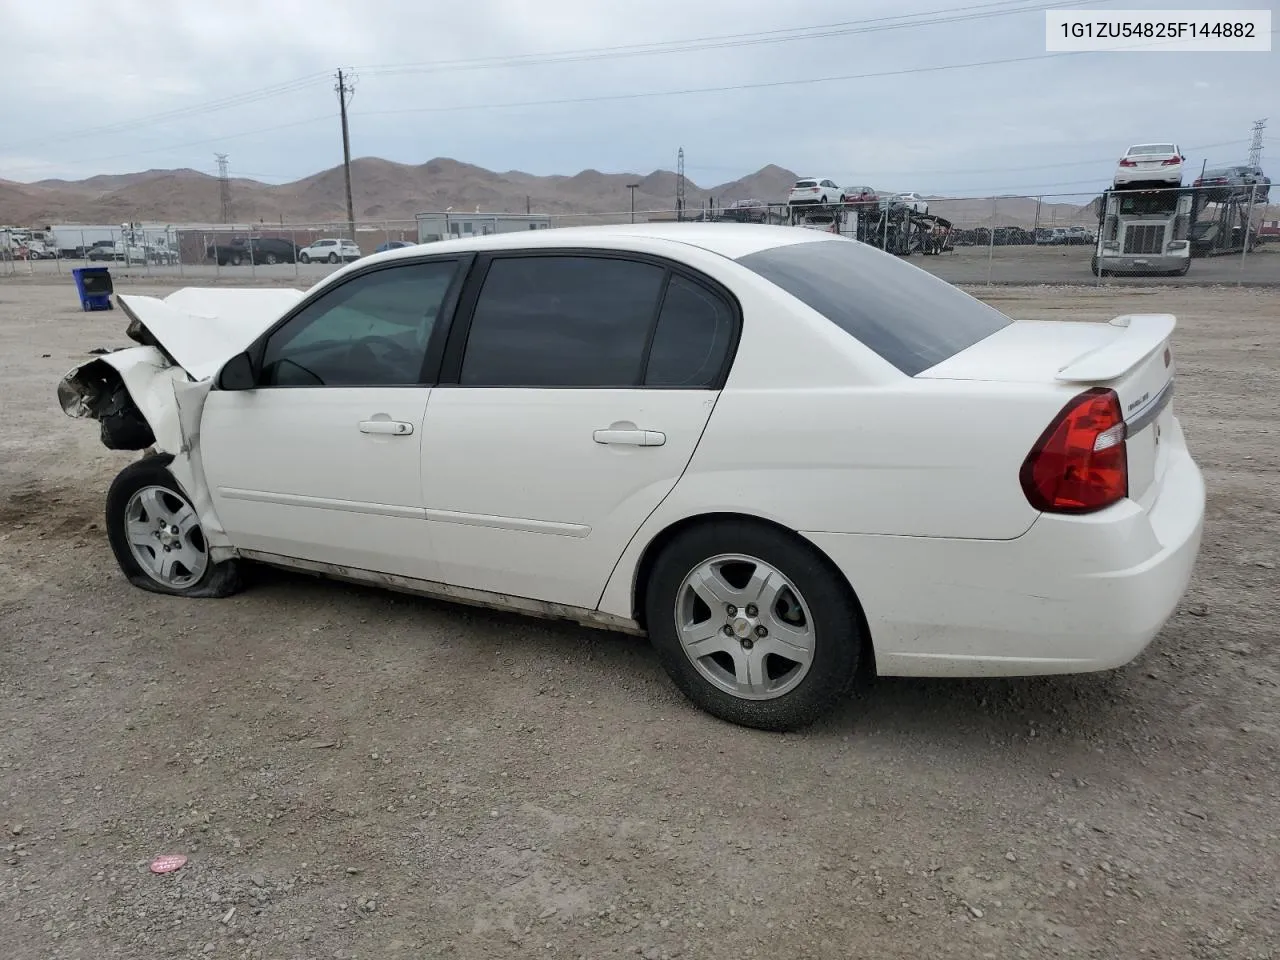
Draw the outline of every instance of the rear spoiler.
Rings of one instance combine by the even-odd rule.
[[[1169,314],[1133,314],[1117,316],[1110,321],[1110,325],[1125,328],[1125,332],[1106,344],[1078,357],[1059,370],[1055,377],[1058,381],[1072,383],[1097,383],[1119,379],[1167,342],[1176,325],[1176,316]]]

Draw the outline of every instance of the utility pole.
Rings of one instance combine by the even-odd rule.
[[[1260,166],[1263,149],[1263,134],[1265,130],[1267,119],[1263,118],[1254,122],[1252,129],[1252,138],[1248,158],[1248,165],[1255,168]]]
[[[230,224],[232,217],[232,204],[231,189],[228,171],[228,155],[223,153],[214,153],[217,163],[219,191],[221,210],[221,222]]]
[[[337,82],[335,89],[339,97],[344,159],[344,170],[347,216],[350,235],[350,239],[354,242],[356,238],[355,222],[351,178],[351,166],[350,143],[347,108],[355,87],[344,74],[343,70],[339,69],[336,74]]]
[[[630,192],[630,222],[634,224],[635,222],[635,191],[639,186],[641,184],[635,183],[625,185]]]
[[[677,221],[682,221],[685,203],[685,167],[683,146],[678,149],[677,166],[676,207]]]

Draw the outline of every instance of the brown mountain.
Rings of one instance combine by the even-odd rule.
[[[636,210],[670,210],[675,204],[677,174],[662,169],[646,175],[605,173],[588,169],[572,176],[537,176],[519,171],[496,172],[448,158],[437,158],[420,165],[408,165],[370,157],[352,161],[354,209],[358,220],[411,220],[417,212],[446,209],[520,212],[597,214],[629,212],[632,196],[626,185],[637,183]],[[218,179],[188,168],[96,176],[80,181],[48,180],[28,184],[0,180],[0,222],[31,225],[56,222],[116,223],[126,220],[161,222],[217,222],[222,218]],[[240,222],[279,221],[302,223],[345,219],[345,194],[342,167],[336,167],[287,184],[271,185],[248,179],[231,180],[234,219]],[[753,197],[781,201],[796,175],[772,164],[744,178],[707,189],[686,180],[686,207],[696,210],[712,197],[718,203]]]
[[[646,174],[611,174],[589,169],[573,175],[538,176],[520,171],[497,172],[448,158],[437,158],[415,166],[370,157],[353,160],[352,173],[355,214],[361,221],[411,221],[416,213],[452,207],[459,212],[473,210],[585,215],[566,222],[598,222],[610,213],[625,217],[632,203],[628,184],[636,184],[636,211],[672,210],[675,202],[677,174],[665,169]],[[76,181],[51,179],[29,184],[0,180],[0,223],[33,226],[60,222],[117,223],[128,220],[170,223],[210,223],[222,220],[218,179],[189,168],[92,177]],[[241,222],[329,223],[345,219],[345,189],[341,166],[287,184],[275,185],[234,177],[231,182],[234,220]],[[741,179],[706,188],[686,180],[686,206],[693,212],[713,198],[717,205],[750,198],[782,203],[797,174],[780,166],[770,165]],[[999,225],[1091,224],[1095,218],[1084,205],[1043,203],[1038,211],[1034,197],[1001,197],[996,205],[995,222]],[[930,200],[931,210],[961,226],[991,225],[991,199]]]

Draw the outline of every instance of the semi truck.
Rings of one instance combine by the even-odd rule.
[[[1101,195],[1095,251],[1091,261],[1091,269],[1095,276],[1115,274],[1155,274],[1184,275],[1189,271],[1191,254],[1190,232],[1194,214],[1194,198],[1192,189],[1120,190],[1112,188]]]

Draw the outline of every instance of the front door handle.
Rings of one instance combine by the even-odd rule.
[[[403,436],[411,435],[413,431],[412,423],[387,419],[385,420],[368,420],[360,422],[359,426],[360,432],[368,434]]]
[[[650,430],[634,429],[609,428],[594,431],[593,438],[595,442],[603,444],[610,444],[644,446],[660,446],[665,444],[666,438],[665,433]]]

